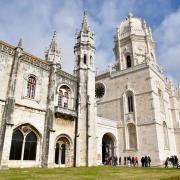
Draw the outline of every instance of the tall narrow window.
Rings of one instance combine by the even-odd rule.
[[[133,97],[132,93],[129,93],[127,96],[128,108],[128,112],[133,112],[134,110],[133,103],[134,105],[133,101]]]
[[[21,158],[22,149],[23,139],[23,135],[20,130],[15,130],[17,131],[13,132],[11,146],[10,155],[9,159],[12,160],[20,160]]]
[[[167,125],[165,121],[163,121],[163,127],[164,141],[164,148],[167,149],[169,148],[169,143],[168,130]]]
[[[79,67],[80,63],[80,55],[78,55],[77,64]]]
[[[68,86],[64,85],[62,85],[59,90],[58,101],[58,105],[59,107],[71,109],[72,107],[72,92]]]
[[[26,136],[25,143],[24,156],[24,160],[35,160],[36,158],[36,152],[37,142],[37,138],[34,132],[32,131]]]
[[[58,101],[58,106],[61,107],[62,107],[62,104],[63,94],[62,90],[59,90]]]
[[[85,54],[84,56],[84,64],[88,63],[87,62],[87,59]]]
[[[127,125],[128,132],[128,136],[129,142],[128,142],[130,150],[131,149],[137,149],[137,141],[136,128],[134,124],[130,123]]]
[[[28,79],[27,90],[27,97],[33,99],[35,98],[35,94],[36,82],[36,78],[34,76],[30,76]]]
[[[130,68],[132,66],[131,57],[128,55],[126,58],[127,63],[126,61],[127,65],[127,68]]]
[[[164,112],[165,107],[164,109],[164,103],[163,94],[161,90],[159,88],[158,92],[159,96],[160,110],[162,112]]]
[[[94,57],[90,56],[90,63],[92,66],[93,62],[93,58]]]
[[[64,107],[67,108],[68,108],[68,103],[69,97],[68,92],[65,92],[64,95]]]

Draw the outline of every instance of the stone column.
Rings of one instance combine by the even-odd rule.
[[[42,167],[53,167],[54,165],[54,158],[53,160],[54,154],[54,136],[53,123],[55,116],[54,108],[55,92],[56,72],[55,74],[56,68],[56,66],[52,63],[51,62],[50,67],[49,82],[48,89],[47,104],[47,108],[45,116],[44,133],[43,137],[42,154]]]
[[[10,78],[9,78],[7,94],[6,100],[3,113],[1,130],[0,133],[0,165],[4,167],[4,166],[8,166],[9,154],[6,154],[10,152],[11,141],[12,133],[13,119],[15,104],[15,97],[16,83],[19,66],[20,58],[22,54],[23,49],[22,48],[22,40],[20,40],[17,47],[15,48],[15,52],[13,61],[10,74]]]

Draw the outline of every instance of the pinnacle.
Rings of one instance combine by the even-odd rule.
[[[89,30],[90,32],[89,22],[88,24],[87,10],[84,10],[84,14],[81,28],[81,31],[87,33]]]
[[[57,35],[56,31],[54,31],[52,40],[50,46],[51,51],[53,51],[53,52],[58,50],[57,41]]]
[[[18,47],[22,48],[22,38],[20,38],[18,43]]]

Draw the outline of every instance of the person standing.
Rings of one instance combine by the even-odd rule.
[[[144,163],[145,167],[148,167],[148,159],[146,155],[144,158]]]
[[[121,155],[119,158],[119,165],[121,165]]]
[[[126,165],[126,161],[127,159],[125,155],[124,160],[124,165]]]
[[[150,156],[147,157],[148,167],[152,166],[151,165],[151,160]]]
[[[168,156],[165,161],[165,168],[168,168],[168,164],[169,158]]]
[[[145,160],[143,156],[141,159],[142,168],[143,166],[144,168],[144,160]]]

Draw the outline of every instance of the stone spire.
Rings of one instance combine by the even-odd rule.
[[[22,48],[22,38],[20,38],[18,44],[18,46],[16,47]]]
[[[53,36],[53,37],[51,41],[50,48],[49,49],[53,52],[57,52],[58,50],[57,39],[57,35],[55,30]]]
[[[87,10],[84,10],[84,14],[82,23],[81,30],[82,32],[86,33],[90,31],[89,22],[88,24]]]
[[[60,64],[60,52],[57,41],[57,35],[55,30],[50,44],[50,45],[48,49],[45,53],[45,59],[48,61],[52,62],[56,64]]]

